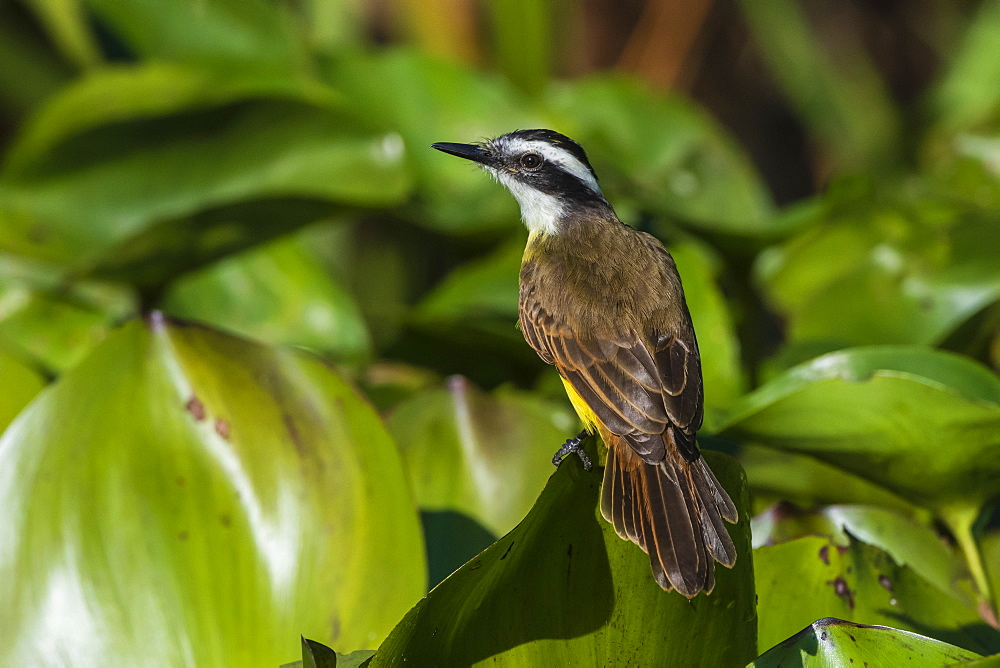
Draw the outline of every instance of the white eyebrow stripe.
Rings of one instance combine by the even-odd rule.
[[[535,152],[550,162],[559,165],[565,171],[573,175],[598,195],[604,197],[596,179],[591,170],[569,151],[546,142],[535,140],[526,140],[508,137],[502,139],[506,145],[506,152],[513,153]]]

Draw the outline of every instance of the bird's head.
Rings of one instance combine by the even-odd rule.
[[[433,148],[477,163],[509,189],[520,205],[523,220],[531,233],[555,234],[559,232],[561,223],[576,213],[589,208],[604,208],[609,206],[602,193],[595,174],[583,149],[577,142],[555,131],[544,129],[515,131],[477,144],[434,143]]]

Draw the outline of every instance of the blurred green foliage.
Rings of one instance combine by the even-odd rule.
[[[769,85],[803,138],[802,156],[778,173],[750,134],[735,136],[689,95],[657,89],[657,72],[582,66],[580,27],[605,18],[599,3],[535,2],[365,3],[360,0],[4,0],[0,5],[0,506],[0,664],[280,665],[393,664],[405,657],[519,665],[570,661],[634,665],[683,656],[724,665],[771,665],[805,656],[823,666],[850,659],[897,662],[919,653],[933,666],[1000,652],[1000,138],[1000,2],[919,3],[922,13],[897,12],[934,62],[909,96],[864,33],[823,19],[829,7],[807,0],[715,3],[753,50],[754,82]],[[524,344],[516,327],[517,269],[525,236],[512,198],[473,167],[429,150],[434,141],[472,141],[520,127],[554,127],[584,144],[620,217],[661,237],[676,256],[699,338],[706,384],[705,444],[718,473],[741,508],[736,569],[720,569],[717,591],[690,603],[655,586],[639,548],[618,539],[595,512],[600,475],[570,463],[551,476],[550,453],[579,428],[556,377]],[[680,42],[649,29],[660,14],[699,4],[650,0],[623,38],[637,54]],[[775,201],[784,179],[810,184],[795,202]],[[737,70],[740,59],[705,59],[703,72]],[[845,17],[865,24],[865,3],[850,2]],[[725,96],[715,115],[741,127]]]

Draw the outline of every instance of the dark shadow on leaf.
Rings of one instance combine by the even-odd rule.
[[[962,648],[984,655],[990,655],[1000,652],[1000,633],[984,622],[980,624],[968,624],[953,628],[936,627],[919,621],[906,614],[902,614],[890,609],[881,609],[878,613],[899,621],[900,625],[922,635]]]
[[[602,529],[594,511],[599,499],[601,470],[585,473],[577,460],[564,464],[552,477],[528,516],[512,531],[455,572],[412,609],[381,648],[376,659],[410,662],[414,665],[470,665],[523,644],[540,639],[571,639],[594,632],[608,622],[615,604],[611,572]]]
[[[454,511],[421,511],[421,518],[427,549],[427,556],[430,588],[436,586],[461,566],[495,542],[497,537],[486,528],[467,515]]]

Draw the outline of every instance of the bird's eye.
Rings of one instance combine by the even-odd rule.
[[[528,153],[521,156],[519,161],[521,166],[526,169],[537,169],[542,163],[542,158],[538,154],[532,153]]]

